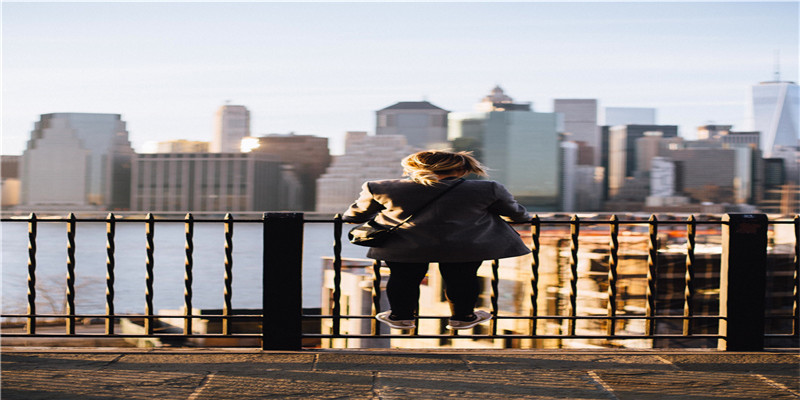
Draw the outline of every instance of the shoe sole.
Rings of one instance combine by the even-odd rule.
[[[385,317],[381,316],[376,316],[375,319],[389,326],[394,329],[407,330],[411,330],[416,328],[415,324],[410,326],[404,325],[395,325],[393,321]]]
[[[446,329],[457,330],[465,329],[469,329],[488,321],[489,321],[493,318],[490,314],[488,317],[484,319],[480,319],[473,321],[471,321],[468,325],[458,326],[453,326],[449,324],[446,327]]]

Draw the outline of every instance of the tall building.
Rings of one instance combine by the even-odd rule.
[[[577,142],[582,142],[591,149],[593,156],[593,160],[587,165],[599,165],[600,159],[600,134],[597,119],[597,99],[554,99],[554,112],[562,114],[563,118],[565,140]]]
[[[477,106],[478,112],[458,112],[449,114],[448,135],[458,150],[474,150],[480,161],[489,168],[490,178],[504,184],[513,195],[523,204],[535,210],[559,210],[559,164],[558,118],[556,113],[540,113],[532,111],[530,103],[516,103],[499,88],[495,87]]]
[[[365,132],[347,132],[345,143],[345,154],[335,157],[326,171],[317,181],[317,192],[316,211],[327,213],[343,213],[353,202],[360,192],[363,183],[370,180],[391,179],[398,179],[402,177],[403,169],[400,163],[403,158],[413,152],[413,148],[407,144],[405,136],[395,135],[370,136]]]
[[[210,152],[221,153],[226,153],[239,152],[241,147],[241,140],[246,137],[250,137],[250,113],[245,106],[237,105],[224,105],[219,108],[215,116],[215,128],[210,147]]]
[[[203,153],[208,152],[210,143],[205,141],[193,141],[181,139],[173,140],[158,142],[157,145],[157,153]]]
[[[399,102],[376,112],[376,135],[400,135],[405,136],[410,146],[422,149],[436,148],[447,142],[447,117],[448,111],[434,105],[427,101],[417,102]]]
[[[302,190],[302,200],[297,206],[300,210],[312,211],[316,210],[316,181],[325,171],[331,163],[331,157],[328,145],[328,138],[309,135],[298,135],[290,134],[286,135],[274,134],[257,138],[257,146],[250,151],[257,153],[271,154],[277,157],[279,161],[292,167],[301,184]]]
[[[560,142],[560,159],[561,163],[560,174],[560,200],[561,198],[560,210],[565,211],[575,211],[576,192],[577,186],[575,179],[576,175],[578,152],[578,146],[575,142],[567,141]]]
[[[652,108],[626,107],[606,107],[603,120],[601,123],[606,126],[629,125],[656,125],[656,109]]]
[[[671,125],[622,125],[608,128],[607,180],[609,197],[615,197],[626,183],[627,178],[634,178],[637,164],[637,139],[647,136],[658,136],[665,139],[677,137],[677,126]]]
[[[125,123],[119,114],[55,113],[41,115],[40,121],[36,123],[22,157],[21,173],[22,189],[21,207],[27,209],[76,210],[124,210],[129,208],[130,194],[131,164],[134,153],[129,141]]]
[[[298,210],[300,189],[299,183],[290,168],[285,168],[275,156],[255,153],[157,153],[153,154],[138,154],[134,160],[131,208],[136,211],[157,212],[169,211],[176,212],[225,212]]]
[[[724,203],[739,204],[751,202],[753,198],[752,183],[754,178],[752,173],[753,153],[749,148],[686,148],[669,150],[661,154],[679,165],[681,178],[678,185],[683,193],[691,198],[696,202]]]
[[[761,132],[760,148],[766,158],[771,158],[778,147],[797,147],[800,139],[800,87],[793,82],[771,81],[761,83],[752,87],[750,110],[753,120],[753,130]]]

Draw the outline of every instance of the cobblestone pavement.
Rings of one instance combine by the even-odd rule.
[[[426,399],[452,398],[461,399],[622,399],[640,400],[657,399],[693,400],[720,399],[800,399],[800,355],[797,351],[746,353],[728,353],[712,351],[491,351],[333,350],[290,352],[266,352],[236,349],[195,350],[79,349],[9,348],[2,348],[2,399],[71,399],[94,400],[119,399]]]

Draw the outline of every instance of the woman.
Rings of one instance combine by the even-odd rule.
[[[458,185],[423,209],[393,233],[381,247],[370,248],[367,257],[384,261],[391,272],[386,290],[391,309],[375,316],[378,320],[396,329],[415,329],[415,313],[418,307],[419,286],[428,271],[428,263],[436,261],[445,284],[445,291],[452,312],[447,329],[468,329],[491,319],[491,314],[481,310],[474,310],[479,294],[477,271],[483,260],[520,256],[530,252],[514,229],[501,216],[512,222],[523,222],[531,220],[528,213],[501,184],[488,180],[462,180],[469,173],[486,176],[485,168],[467,152],[422,151],[406,157],[402,162],[406,179],[372,181],[364,183],[360,196],[342,217],[347,222],[365,222],[374,217],[376,222],[385,226],[397,225],[424,204],[452,185]]]

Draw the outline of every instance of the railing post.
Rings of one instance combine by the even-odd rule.
[[[266,213],[264,217],[263,247],[262,350],[300,350],[302,346],[302,281],[303,213]]]
[[[36,294],[36,256],[37,218],[35,213],[31,213],[28,222],[28,260],[27,265],[28,269],[27,284],[27,310],[28,316],[26,326],[26,333],[32,335],[36,333],[36,306],[35,302]]]
[[[75,335],[76,310],[75,305],[75,251],[76,245],[75,241],[76,227],[76,218],[73,212],[68,215],[67,228],[67,262],[66,285],[66,333],[69,335]]]
[[[193,256],[194,248],[194,219],[192,213],[187,213],[185,217],[185,251],[184,286],[184,316],[189,317],[184,320],[184,335],[190,335],[193,333],[193,275],[194,260]]]
[[[107,217],[106,226],[107,241],[106,246],[107,257],[106,262],[106,311],[105,330],[106,334],[111,335],[115,333],[115,309],[114,304],[115,290],[114,286],[115,282],[115,241],[116,223],[114,213],[109,213]]]
[[[766,214],[727,214],[723,217],[722,242],[722,253],[720,279],[720,312],[718,349],[730,351],[759,351],[764,349],[765,309],[765,297],[768,220]]]
[[[145,298],[145,308],[144,329],[146,335],[153,335],[154,331],[154,320],[152,316],[154,312],[153,300],[154,292],[153,286],[154,282],[154,227],[155,225],[153,213],[148,213],[146,217],[145,229],[146,241]]]
[[[224,299],[222,329],[223,335],[231,335],[231,328],[230,317],[232,314],[232,301],[233,265],[233,217],[229,212],[224,218],[224,231],[225,237],[224,254]]]

